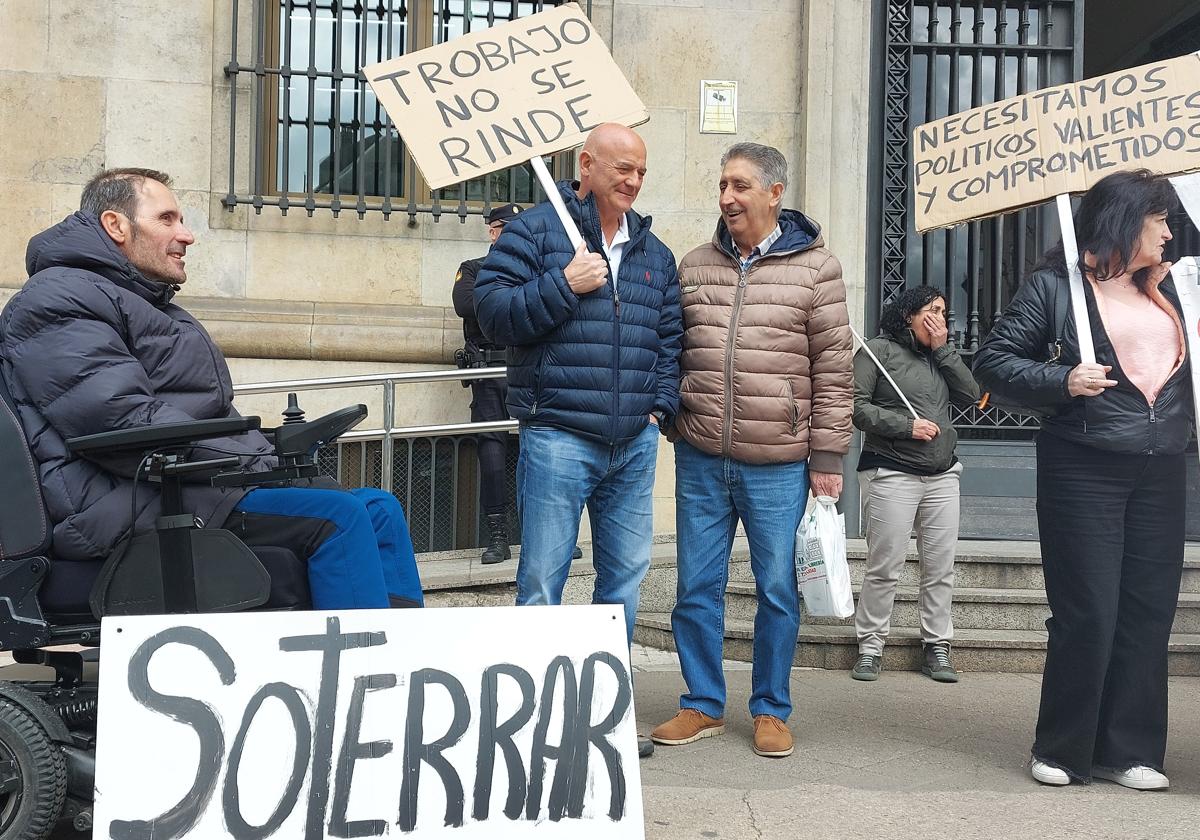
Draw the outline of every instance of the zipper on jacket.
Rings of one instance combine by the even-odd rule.
[[[1155,427],[1156,419],[1155,407],[1154,403],[1149,403],[1149,439],[1150,437],[1148,452],[1149,455],[1155,455],[1156,433]]]
[[[617,428],[620,424],[620,296],[617,292],[617,276],[612,277],[612,305],[613,309],[612,334],[612,443],[616,445],[618,436]],[[625,265],[624,258],[621,265]]]
[[[723,413],[722,438],[722,454],[728,458],[731,449],[733,402],[733,355],[737,329],[744,292],[746,286],[749,266],[741,265],[739,269],[739,280],[732,309],[728,331],[724,369],[724,391],[727,396]]]

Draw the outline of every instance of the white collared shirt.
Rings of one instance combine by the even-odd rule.
[[[624,245],[630,240],[627,215],[623,213],[620,218],[619,225],[611,244],[604,240],[604,249],[610,265],[612,280],[615,286],[623,253]],[[602,230],[602,241],[605,239]]]

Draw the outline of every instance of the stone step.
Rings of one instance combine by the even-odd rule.
[[[955,664],[964,670],[1038,673],[1042,667],[1046,635],[1041,623],[1046,614],[1036,543],[960,541],[956,565],[955,627]],[[492,566],[481,566],[477,550],[421,555],[419,563],[428,606],[490,606],[514,604],[518,547],[512,560]],[[676,575],[675,543],[662,539],[653,546],[651,566],[642,585],[637,640],[655,647],[674,649],[668,616],[675,603]],[[1200,674],[1200,604],[1200,546],[1188,544],[1185,562],[1185,586],[1170,655],[1172,674]],[[725,656],[750,661],[754,599],[745,538],[736,539],[731,560]],[[858,648],[851,623],[812,617],[802,627],[795,660],[799,666],[849,669]],[[915,601],[915,551],[903,574],[884,666],[893,669],[919,669],[921,663]],[[594,579],[589,545],[584,545],[584,558],[572,564],[564,592],[564,603],[590,603]],[[848,553],[857,588],[866,547],[862,540],[849,540]],[[965,586],[964,579],[999,584],[990,586]]]
[[[960,540],[956,556],[956,588],[1040,590],[1044,587],[1037,542]],[[493,566],[484,566],[479,563],[479,549],[472,549],[420,554],[417,561],[425,591],[453,589],[514,581],[519,546],[513,546],[513,559]],[[1186,546],[1181,592],[1200,594],[1200,544],[1190,543]],[[734,581],[753,581],[745,537],[737,537],[731,555],[729,580]],[[852,581],[856,586],[861,583],[865,570],[865,541],[851,538],[847,545]],[[676,547],[668,534],[653,545],[651,569],[663,565],[674,566]],[[900,586],[916,587],[919,583],[919,565],[913,543],[901,574]],[[572,564],[571,575],[591,574],[590,545],[584,544],[584,558]],[[648,594],[644,586],[643,598]]]
[[[1045,630],[956,630],[952,654],[955,668],[965,672],[1040,673],[1044,663],[1046,636]],[[857,656],[858,648],[853,626],[809,626],[801,627],[793,662],[795,666],[848,671]],[[884,670],[919,670],[922,663],[919,629],[911,627],[893,627],[884,656]],[[1169,673],[1173,675],[1200,676],[1200,634],[1172,634],[1170,641],[1168,659]],[[639,613],[635,629],[635,641],[665,650],[676,650],[668,613]],[[725,628],[724,658],[737,661],[752,661],[753,626],[749,621],[729,620]]]
[[[972,629],[993,630],[1006,629],[1040,631],[1045,629],[1045,620],[1051,615],[1044,590],[955,587],[951,612],[955,629]],[[753,583],[737,581],[729,584],[726,591],[726,619],[753,622],[757,601]],[[892,617],[892,625],[914,627],[919,626],[918,607],[919,589],[914,586],[900,586],[897,590]],[[1172,632],[1188,634],[1200,634],[1200,594],[1181,593]],[[812,625],[851,625],[853,620],[803,615],[803,622]],[[854,591],[856,605],[861,588],[855,584]]]
[[[960,588],[1044,590],[1044,581],[1037,543],[962,540],[955,561],[955,584]],[[1181,583],[1181,592],[1200,594],[1200,547],[1190,543],[1185,550],[1184,568]],[[753,581],[748,548],[743,540],[738,540],[731,554],[730,581]],[[848,540],[847,555],[852,582],[856,587],[861,583],[865,574],[866,545],[862,539]],[[919,586],[920,568],[914,543],[912,543],[900,577],[900,586]]]

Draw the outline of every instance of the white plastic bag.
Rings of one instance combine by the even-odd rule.
[[[847,619],[855,612],[847,558],[843,515],[837,512],[834,497],[818,496],[809,505],[802,519],[796,535],[796,561],[797,579],[806,614]]]

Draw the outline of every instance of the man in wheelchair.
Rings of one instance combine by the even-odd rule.
[[[422,605],[421,588],[403,509],[391,494],[375,489],[340,490],[332,480],[319,487],[313,457],[319,444],[330,441],[366,415],[362,406],[304,423],[290,407],[272,442],[234,410],[231,377],[223,355],[201,325],[171,299],[186,279],[185,255],[194,240],[165,174],[147,169],[114,169],[97,174],[84,188],[80,211],[29,241],[27,282],[0,314],[0,650],[11,650],[17,666],[51,666],[0,677],[0,840],[43,840],[64,816],[79,830],[90,829],[95,758],[97,622],[100,615],[272,608],[354,609]]]
[[[194,241],[166,174],[149,169],[115,169],[98,173],[84,188],[79,211],[30,240],[26,257],[29,280],[0,313],[0,373],[32,451],[52,529],[51,554],[59,562],[104,560],[131,534],[153,530],[162,513],[160,491],[147,480],[145,457],[96,449],[80,454],[67,445],[67,440],[93,434],[214,418],[236,418],[230,374],[222,353],[201,325],[171,298],[186,280],[185,251]],[[422,594],[403,510],[392,494],[373,489],[343,490],[312,486],[213,486],[211,470],[181,476],[181,506],[199,525],[227,529],[250,547],[281,547],[305,562],[312,607],[320,610],[422,605]],[[190,458],[236,458],[243,472],[270,472],[279,466],[271,443],[256,430],[204,441],[191,448]]]

